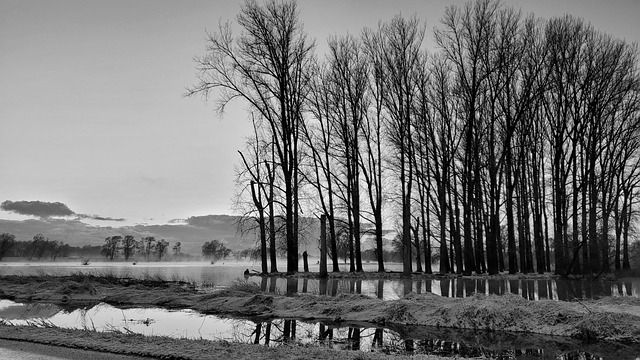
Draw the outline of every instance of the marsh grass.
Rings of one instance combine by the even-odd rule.
[[[152,274],[146,272],[142,275],[141,279],[148,282],[160,282],[164,283],[169,281],[164,277],[164,275],[158,273]]]
[[[0,280],[4,280],[20,284],[35,284],[49,282],[57,282],[61,283],[60,290],[66,294],[85,290],[95,295],[95,285],[117,285],[121,286],[142,285],[149,287],[167,287],[173,284],[181,285],[189,289],[194,290],[199,286],[196,281],[183,278],[177,275],[172,275],[170,280],[166,278],[161,274],[149,274],[147,273],[140,277],[134,277],[124,274],[118,274],[112,271],[88,272],[78,271],[65,275],[46,273],[43,269],[38,269],[36,275],[27,275],[23,274],[11,275],[0,275]]]
[[[225,288],[230,291],[240,292],[248,294],[255,294],[264,293],[259,284],[251,282],[244,280],[234,280],[230,285]],[[279,295],[276,292],[275,295]]]
[[[67,329],[55,326],[50,328],[18,325],[0,329],[6,339],[83,349],[125,355],[131,355],[161,359],[173,359],[208,360],[214,358],[226,358],[238,360],[272,359],[289,360],[309,359],[313,360],[340,359],[375,360],[392,358],[396,360],[423,359],[442,359],[438,357],[419,357],[399,356],[380,353],[369,353],[332,349],[324,347],[302,346],[293,343],[280,346],[268,346],[242,343],[233,341],[183,338],[153,335],[143,335],[128,330],[114,327],[96,331],[88,329]]]
[[[36,319],[29,319],[25,321],[28,327],[29,326],[33,326],[43,328],[57,328],[57,326],[55,325],[50,321],[46,319],[40,318]]]

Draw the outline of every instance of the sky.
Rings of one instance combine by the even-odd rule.
[[[238,149],[242,149],[251,130],[244,103],[234,103],[222,117],[215,113],[215,99],[184,98],[186,88],[196,83],[194,56],[205,54],[205,31],[215,31],[220,21],[234,20],[243,2],[214,0],[203,1],[135,0],[0,0],[0,202],[38,201],[65,204],[72,213],[83,215],[83,221],[104,225],[131,224],[161,224],[195,215],[233,214],[235,167],[239,162]],[[433,50],[432,28],[437,27],[447,5],[463,5],[466,1],[420,0],[381,1],[359,0],[299,0],[300,17],[310,37],[315,39],[320,54],[324,51],[327,38],[332,35],[357,34],[365,27],[375,28],[380,20],[385,21],[400,13],[407,16],[415,14],[428,26],[426,46]],[[630,42],[640,42],[640,0],[599,1],[595,0],[505,0],[504,3],[545,18],[571,13],[590,21],[594,27]],[[13,212],[0,210],[0,219],[17,220],[28,218]]]

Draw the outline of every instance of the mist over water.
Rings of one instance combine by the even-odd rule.
[[[640,279],[625,279],[619,282],[558,279],[538,279],[468,278],[444,276],[435,276],[423,279],[417,276],[412,278],[374,279],[361,279],[331,278],[325,280],[300,278],[296,279],[276,277],[265,278],[258,276],[243,277],[244,271],[248,269],[252,273],[260,271],[259,263],[252,261],[222,260],[215,262],[137,262],[134,266],[133,262],[91,262],[87,265],[78,262],[4,262],[0,264],[0,275],[67,275],[80,272],[98,275],[110,275],[122,277],[145,278],[192,282],[210,291],[226,287],[236,281],[248,281],[259,285],[264,291],[283,294],[294,292],[299,292],[335,296],[342,293],[356,293],[387,300],[398,299],[411,292],[418,293],[431,293],[446,297],[466,297],[476,294],[495,295],[516,294],[530,300],[548,299],[566,301],[573,301],[577,299],[595,299],[607,296],[629,296],[640,297]],[[366,272],[374,272],[378,269],[376,263],[368,263],[363,265]],[[401,271],[401,264],[388,264],[388,270]],[[318,264],[312,264],[308,267],[311,272],[318,272]],[[348,265],[341,263],[341,272],[348,272]]]

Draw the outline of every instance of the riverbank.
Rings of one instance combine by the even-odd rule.
[[[596,300],[569,302],[549,300],[529,301],[518,295],[476,295],[465,298],[448,298],[426,293],[420,294],[408,293],[402,299],[387,301],[356,294],[340,294],[335,297],[308,293],[286,294],[265,293],[258,285],[248,282],[237,282],[224,290],[208,293],[187,282],[171,282],[156,280],[143,280],[78,274],[64,277],[42,276],[0,276],[0,298],[21,302],[53,303],[65,307],[72,307],[101,302],[120,307],[160,307],[170,309],[192,309],[204,314],[265,320],[276,319],[296,319],[304,321],[319,321],[331,324],[367,323],[375,326],[388,327],[412,325],[425,325],[440,328],[476,329],[497,332],[504,331],[561,336],[591,341],[608,341],[640,347],[640,297],[607,297]],[[92,342],[114,344],[121,343],[116,334],[88,332],[80,336],[66,334],[64,329],[47,329],[43,333],[57,333],[62,345],[71,338],[96,337],[107,336],[70,346],[86,346]],[[0,337],[4,338],[16,333],[23,334],[25,342],[39,338],[38,328],[1,326]],[[232,347],[241,353],[252,351],[259,353],[266,351],[265,346],[223,343],[209,344],[203,348],[221,347],[221,351]],[[301,354],[299,346],[294,346],[291,354],[271,354],[284,359],[295,358]],[[323,353],[325,349],[313,348],[321,359],[334,355]],[[346,352],[338,357],[357,356],[358,352]],[[139,341],[156,342],[142,336]],[[175,341],[162,338],[159,343]],[[304,357],[312,350],[304,348]],[[197,341],[186,346],[196,347]],[[290,351],[285,349],[269,351]],[[165,351],[162,346],[157,351]],[[252,350],[244,349],[248,345]]]
[[[409,356],[355,351],[337,350],[324,347],[302,346],[293,343],[270,347],[262,345],[245,344],[232,342],[184,339],[113,332],[98,332],[83,330],[73,330],[57,328],[46,328],[0,325],[0,338],[4,339],[76,349],[90,350],[100,352],[167,360],[199,360],[222,359],[247,360],[267,360],[271,359],[288,360],[304,359],[317,360],[329,359],[378,360],[391,358],[395,360],[439,360],[456,358],[424,355]]]

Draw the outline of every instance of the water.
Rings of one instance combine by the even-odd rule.
[[[557,279],[480,279],[441,277],[436,277],[429,279],[337,279],[333,278],[323,281],[316,279],[296,279],[274,278],[269,279],[253,276],[247,279],[259,285],[266,291],[282,293],[299,292],[333,295],[344,293],[356,293],[388,300],[400,299],[409,292],[424,293],[428,292],[447,297],[464,297],[476,294],[488,294],[503,295],[508,293],[520,295],[527,299],[533,300],[546,299],[568,301],[579,299],[593,299],[605,296],[631,296],[640,297],[640,279],[615,282]],[[138,264],[119,262],[90,262],[87,266],[78,262],[64,262],[0,263],[0,275],[20,274],[25,275],[47,274],[52,275],[66,275],[74,273],[110,274],[138,278],[158,277],[168,280],[184,280],[207,285],[213,289],[224,287],[242,278],[245,269],[260,270],[255,262],[231,261],[217,261],[214,265],[207,262],[143,262]],[[365,264],[365,271],[376,271],[378,266],[374,263]],[[388,264],[389,270],[401,270],[401,264]],[[317,265],[313,264],[309,270],[317,272]]]
[[[227,285],[241,277],[245,269],[255,268],[254,262],[229,261],[222,261],[212,264],[208,262],[139,262],[135,264],[131,262],[97,262],[92,261],[87,265],[82,265],[81,261],[71,262],[48,262],[28,262],[24,263],[18,262],[13,263],[9,262],[0,263],[0,275],[38,275],[42,274],[53,275],[67,275],[76,273],[109,274],[121,277],[126,276],[136,278],[152,278],[157,277],[167,280],[181,280],[193,282],[200,284],[204,283],[216,286],[222,286]]]
[[[335,296],[341,293],[356,293],[379,298],[385,300],[393,300],[398,299],[411,292],[419,293],[430,293],[446,297],[456,297],[461,298],[476,294],[495,295],[516,294],[530,300],[548,299],[552,300],[571,301],[578,299],[595,299],[607,296],[639,296],[637,284],[631,281],[621,282],[584,281],[561,279],[517,279],[513,280],[497,279],[443,278],[429,279],[349,279],[331,278],[326,280],[312,279],[297,279],[273,278],[260,280],[262,290],[270,292],[288,293],[295,292],[308,292],[318,294]],[[254,281],[258,281],[253,278],[248,278]]]
[[[434,354],[445,356],[477,357],[482,355],[499,359],[636,359],[640,354],[640,348],[614,343],[600,342],[596,344],[586,344],[570,338],[539,335],[435,328],[424,326],[398,326],[386,328],[366,323],[338,324],[299,321],[295,319],[277,319],[266,322],[255,319],[233,319],[201,314],[191,310],[174,311],[156,308],[143,308],[121,309],[106,304],[74,309],[65,309],[49,304],[23,304],[0,299],[0,320],[15,325],[33,324],[43,326],[52,324],[59,327],[100,331],[116,331],[194,339],[224,340],[273,346],[288,342],[350,350],[371,351],[389,353]]]

